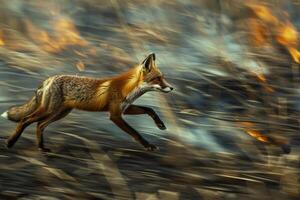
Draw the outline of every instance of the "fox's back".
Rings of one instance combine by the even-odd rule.
[[[43,87],[44,89],[48,87],[54,90],[59,91],[60,96],[56,97],[62,99],[64,106],[74,108],[85,110],[94,111],[99,111],[104,110],[107,106],[107,101],[109,85],[110,80],[104,79],[98,79],[90,77],[80,76],[64,75],[57,76],[51,77],[45,81]]]

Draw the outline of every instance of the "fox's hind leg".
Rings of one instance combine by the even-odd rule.
[[[6,143],[8,148],[12,147],[21,135],[23,131],[24,131],[26,127],[33,123],[41,120],[47,117],[61,108],[62,101],[61,92],[57,87],[49,87],[46,92],[44,90],[43,96],[40,102],[40,104],[35,111],[22,119],[17,125],[15,133],[9,137]]]
[[[124,113],[125,114],[130,115],[134,115],[147,114],[152,118],[159,129],[164,130],[166,129],[166,127],[163,122],[155,111],[151,108],[143,106],[134,105],[130,105],[126,110]]]
[[[18,123],[14,134],[9,137],[6,142],[8,148],[12,147],[21,135],[23,131],[24,131],[26,127],[35,122],[42,119],[42,118],[46,117],[44,113],[44,109],[42,108],[38,108],[37,110],[28,116],[23,119]]]
[[[46,152],[48,152],[51,150],[46,148],[44,146],[43,132],[46,127],[50,124],[58,120],[63,118],[68,115],[71,111],[73,109],[68,109],[64,108],[55,113],[51,115],[46,118],[45,118],[38,122],[36,131],[37,143],[39,150]]]

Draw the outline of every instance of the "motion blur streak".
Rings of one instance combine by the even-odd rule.
[[[16,124],[0,118],[0,199],[178,199],[242,199],[299,199],[300,133],[300,60],[299,41],[300,19],[300,0],[171,0],[133,0],[129,1],[119,0],[0,0],[0,114],[13,105],[22,104],[34,95],[35,91],[47,77],[59,74],[68,74],[80,76],[107,77],[119,74],[138,64],[151,52],[155,53],[157,65],[175,90],[167,96],[149,92],[134,103],[152,107],[165,122],[167,130],[159,130],[149,116],[124,116],[128,122],[150,142],[159,147],[159,151],[151,153],[147,152],[111,123],[106,114],[75,111],[62,120],[45,129],[46,144],[53,152],[43,155],[36,150],[34,125],[27,129],[13,149],[4,148],[4,139],[13,133]]]

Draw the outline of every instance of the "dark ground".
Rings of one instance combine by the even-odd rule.
[[[254,155],[250,158],[227,153],[211,153],[207,151],[181,145],[174,142],[155,142],[161,149],[156,152],[146,152],[133,142],[123,141],[101,132],[92,132],[87,129],[80,131],[70,125],[61,125],[55,130],[47,131],[47,146],[52,149],[52,153],[43,154],[36,150],[33,133],[27,131],[15,147],[8,150],[1,145],[0,165],[1,175],[1,199],[168,199],[284,199],[299,199],[299,155],[276,156]]]

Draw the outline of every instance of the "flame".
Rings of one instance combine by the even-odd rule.
[[[298,40],[298,33],[295,27],[289,22],[278,27],[278,31],[277,40],[280,44],[286,47],[289,52],[296,63],[300,63],[300,53],[296,48]]]
[[[262,82],[266,83],[266,78],[263,74],[255,73],[258,80]]]
[[[273,88],[269,85],[266,78],[264,74],[260,73],[254,72],[254,76],[256,77],[258,81],[260,81],[263,87],[266,91],[270,93],[274,92]]]
[[[246,133],[258,140],[265,143],[269,143],[271,142],[267,139],[269,138],[265,136],[260,133],[259,131],[255,130],[246,130]]]
[[[79,33],[74,24],[71,20],[65,19],[61,19],[54,24],[54,29],[57,33],[59,35],[58,42],[59,43],[61,43],[64,47],[64,45],[75,44],[82,46],[86,45],[86,41],[82,39]]]
[[[276,36],[278,42],[283,45],[286,46],[296,45],[297,43],[298,38],[298,34],[296,28],[289,22],[285,23],[287,24],[282,24],[282,25],[278,27],[278,33],[277,38]]]
[[[273,15],[269,8],[265,7],[267,6],[252,4],[248,4],[248,5],[254,12],[257,16],[257,17],[266,22],[274,24],[278,22],[277,18]]]
[[[300,63],[300,52],[296,49],[292,47],[288,47],[288,49],[291,55],[296,63]]]
[[[265,45],[267,39],[266,34],[271,33],[275,35],[275,39],[278,43],[286,48],[295,62],[300,64],[300,53],[297,49],[298,37],[298,33],[294,25],[288,20],[282,21],[275,17],[270,9],[264,5],[248,4],[247,6],[251,8],[259,20],[259,21],[250,22],[250,26],[252,31],[252,37],[256,46]],[[262,25],[261,23],[266,24]],[[274,30],[274,33],[271,32]]]
[[[74,24],[70,19],[66,18],[62,18],[56,21],[52,21],[51,26],[52,24],[53,35],[49,35],[49,33],[34,26],[32,23],[28,22],[27,24],[33,38],[36,41],[41,44],[41,47],[46,51],[52,53],[59,52],[66,49],[70,46],[72,45],[85,46],[88,44],[87,41],[82,38],[79,33]]]
[[[281,137],[277,135],[272,134],[272,136],[270,136],[270,133],[266,136],[260,132],[255,128],[255,123],[251,122],[249,122],[242,121],[236,123],[248,134],[252,137],[259,141],[263,142],[264,143],[275,145],[281,145],[288,144],[288,140],[285,138]]]
[[[258,140],[265,143],[276,145],[281,145],[288,144],[288,140],[285,138],[280,137],[276,136],[270,137],[265,136],[258,131],[256,130],[247,130],[246,133]]]
[[[3,37],[3,32],[4,31],[0,30],[0,46],[4,46],[5,44]]]
[[[266,28],[262,25],[264,24],[257,22],[259,21],[254,20],[250,20],[248,24],[249,24],[249,28],[250,26],[252,30],[251,39],[252,37],[252,42],[256,47],[260,47],[266,44],[268,37],[265,30]]]
[[[254,129],[255,124],[251,122],[238,122],[238,124],[242,126],[246,133],[258,140],[265,143],[271,143],[271,142],[267,136],[265,136],[257,130]]]

